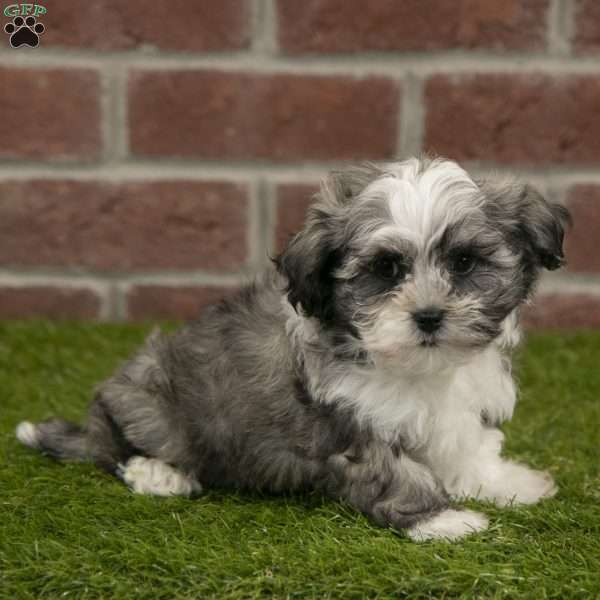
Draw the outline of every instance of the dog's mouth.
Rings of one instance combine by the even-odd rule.
[[[428,335],[424,336],[419,345],[422,347],[429,348],[435,348],[439,346],[439,340],[437,336],[431,335]]]

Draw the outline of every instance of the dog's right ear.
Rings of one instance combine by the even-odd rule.
[[[287,278],[287,295],[290,303],[297,311],[299,304],[306,316],[316,317],[324,323],[333,318],[333,300],[334,290],[333,271],[339,263],[341,256],[341,249],[335,235],[334,221],[336,220],[335,207],[319,202],[309,208],[303,229],[293,237],[286,248],[274,261],[278,271]]]
[[[334,271],[341,263],[344,252],[344,222],[345,208],[380,172],[374,165],[365,165],[338,172],[332,173],[322,185],[314,204],[309,208],[303,229],[290,241],[286,249],[274,261],[279,272],[286,277],[288,300],[297,309],[300,304],[305,315],[318,318],[323,323],[331,322],[335,315],[334,297],[335,289]]]

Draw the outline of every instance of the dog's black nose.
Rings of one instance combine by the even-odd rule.
[[[444,316],[444,310],[431,307],[413,313],[413,318],[420,330],[426,333],[433,333],[439,329],[442,323]]]

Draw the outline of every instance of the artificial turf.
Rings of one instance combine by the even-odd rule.
[[[523,390],[514,421],[506,426],[508,454],[539,468],[550,468],[561,489],[557,497],[536,506],[500,509],[481,503],[468,504],[490,515],[491,528],[456,544],[433,542],[417,544],[390,530],[379,529],[348,507],[313,494],[279,497],[211,491],[196,500],[134,496],[125,486],[87,464],[59,465],[17,444],[12,431],[22,419],[40,420],[56,414],[80,421],[95,384],[107,375],[144,338],[148,326],[30,323],[0,323],[0,598],[239,598],[268,597],[361,598],[600,598],[600,483],[598,453],[600,437],[600,333],[532,335],[517,359],[516,371]]]

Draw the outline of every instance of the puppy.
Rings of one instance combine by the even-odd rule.
[[[382,166],[368,165],[333,174],[323,185],[303,227],[266,273],[236,296],[207,309],[200,318],[169,337],[153,333],[141,350],[96,391],[85,428],[56,418],[37,424],[22,422],[16,436],[23,443],[59,460],[88,460],[120,478],[137,494],[192,495],[212,486],[285,492],[309,488],[346,501],[378,524],[404,530],[415,540],[438,538],[455,539],[486,528],[488,519],[474,511],[449,509],[451,499],[478,498],[498,503],[534,503],[557,492],[550,475],[501,458],[503,435],[497,426],[512,416],[516,395],[508,354],[519,341],[518,309],[530,296],[541,269],[556,269],[563,263],[562,240],[569,215],[565,207],[549,203],[531,187],[512,180],[474,180],[454,161],[414,159]]]

